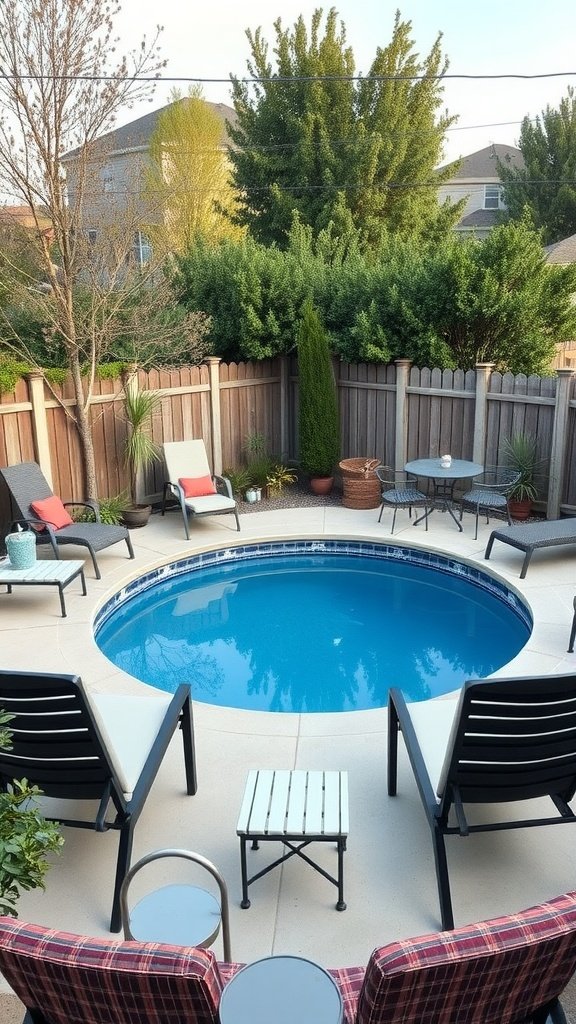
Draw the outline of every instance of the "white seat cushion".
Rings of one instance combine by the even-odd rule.
[[[160,694],[156,697],[91,693],[89,698],[92,709],[103,739],[111,762],[120,783],[126,799],[130,799],[156,737],[163,721],[172,698],[171,694]]]
[[[231,510],[235,508],[236,504],[235,500],[224,495],[216,494],[208,495],[185,499],[186,508],[196,514],[214,512],[220,512],[226,510]]]
[[[439,788],[441,784],[442,771],[450,742],[452,727],[459,704],[459,698],[443,698],[412,703],[407,705],[417,738],[433,789],[438,799]]]

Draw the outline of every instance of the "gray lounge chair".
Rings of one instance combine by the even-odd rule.
[[[533,552],[537,549],[549,547],[568,545],[576,545],[576,517],[568,517],[563,519],[515,525],[492,531],[485,552],[485,559],[489,559],[494,541],[497,540],[523,551],[525,555],[519,579],[525,578]]]
[[[100,580],[101,576],[95,553],[122,541],[126,541],[130,559],[135,558],[128,530],[122,526],[101,523],[98,503],[92,500],[64,502],[64,506],[83,506],[93,511],[95,522],[77,523],[56,529],[36,517],[32,508],[32,503],[53,496],[53,492],[37,463],[29,462],[0,469],[0,474],[3,478],[10,493],[14,508],[16,520],[41,528],[36,537],[37,545],[50,544],[55,557],[59,558],[59,544],[71,544],[88,548],[93,564],[96,578]]]
[[[445,842],[446,835],[467,836],[479,832],[576,822],[576,815],[569,805],[576,791],[576,674],[466,682],[458,700],[446,699],[407,703],[400,690],[393,688],[389,692],[388,795],[396,796],[398,733],[402,734],[431,831],[443,930],[454,926]],[[515,803],[548,797],[554,806],[551,816],[540,817],[538,804],[522,819],[518,813],[508,820],[468,821],[470,805],[488,804],[509,805],[508,814]]]

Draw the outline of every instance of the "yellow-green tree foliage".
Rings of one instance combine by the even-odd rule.
[[[240,238],[245,231],[232,222],[236,209],[236,193],[231,182],[231,170],[226,147],[225,124],[212,105],[203,99],[199,89],[192,89],[185,98],[176,91],[172,94],[170,105],[159,117],[150,141],[150,165],[146,183],[146,191],[150,209],[157,211],[156,220],[149,228],[155,243],[174,253],[185,253],[199,235],[212,243],[227,238]]]

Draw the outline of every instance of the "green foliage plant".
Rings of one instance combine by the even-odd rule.
[[[124,406],[124,415],[128,425],[128,432],[125,444],[124,457],[129,472],[129,502],[132,507],[137,506],[137,486],[138,474],[153,463],[160,456],[160,447],[153,439],[149,431],[151,418],[160,405],[162,398],[160,392],[135,390],[128,383],[125,389]]]
[[[536,436],[530,433],[520,432],[503,439],[501,446],[501,454],[505,465],[517,471],[520,475],[518,480],[509,493],[509,498],[515,501],[535,501],[538,496],[538,488],[536,482],[537,473],[542,461],[538,455],[538,444]]]
[[[128,497],[125,491],[120,494],[102,499],[98,501],[100,517],[100,521],[108,525],[119,525],[122,521],[122,513],[127,507]],[[75,522],[92,522],[96,520],[92,510],[85,507],[78,506],[71,514]]]
[[[6,394],[12,392],[21,378],[32,369],[32,365],[14,359],[9,356],[0,357],[0,394]]]
[[[242,499],[246,490],[250,487],[253,482],[249,471],[246,466],[225,468],[223,474],[230,482],[233,494],[237,498]]]
[[[504,161],[498,161],[498,171],[504,186],[504,196],[509,216],[515,220],[521,220],[527,210],[535,227],[542,230],[544,242],[550,244],[576,233],[576,185],[575,172],[576,134],[576,94],[573,86],[569,86],[557,109],[548,105],[537,118],[526,116],[521,123],[519,146],[523,159],[523,167],[514,166]]]
[[[284,487],[289,486],[295,483],[297,479],[296,471],[280,463],[275,463],[267,474],[266,481],[267,489],[269,496],[277,496],[281,494]]]
[[[576,337],[576,265],[556,266],[547,264],[539,233],[524,221],[499,225],[483,240],[448,237],[434,244],[390,236],[372,257],[335,239],[329,229],[315,239],[310,229],[295,220],[286,251],[259,245],[251,239],[212,248],[198,245],[179,262],[174,285],[185,307],[206,309],[211,318],[212,353],[227,360],[266,359],[293,352],[295,344],[294,325],[309,294],[330,337],[333,354],[349,362],[389,363],[398,358],[410,358],[416,366],[471,370],[477,362],[494,362],[500,372],[548,374],[557,343]]]
[[[273,471],[275,460],[269,452],[268,442],[263,434],[255,432],[247,435],[242,446],[244,456],[246,460],[246,468],[249,484],[261,488],[266,487],[269,474]]]
[[[44,887],[44,880],[49,867],[48,853],[58,852],[63,842],[58,823],[46,821],[40,811],[37,800],[41,793],[37,786],[31,786],[24,780],[14,782],[6,791],[0,792],[0,913],[11,916],[17,916],[16,904],[22,892]],[[7,725],[14,716],[0,710],[0,747],[8,750],[11,746],[11,732]]]
[[[299,374],[299,439],[301,468],[311,477],[331,477],[339,457],[340,442],[339,415],[337,393],[327,335],[311,299],[307,299],[302,310],[302,314],[297,330],[297,343]]]

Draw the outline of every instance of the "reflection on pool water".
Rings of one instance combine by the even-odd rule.
[[[194,699],[222,706],[281,712],[324,712],[362,710],[386,705],[389,686],[399,686],[409,700],[420,700],[456,689],[465,679],[484,677],[511,660],[525,644],[531,632],[531,615],[518,597],[501,582],[469,566],[430,552],[385,545],[333,542],[312,545],[303,541],[280,545],[258,545],[205,555],[166,567],[133,584],[102,609],[96,624],[96,643],[114,664],[142,681],[171,692],[182,681],[191,683]]]

